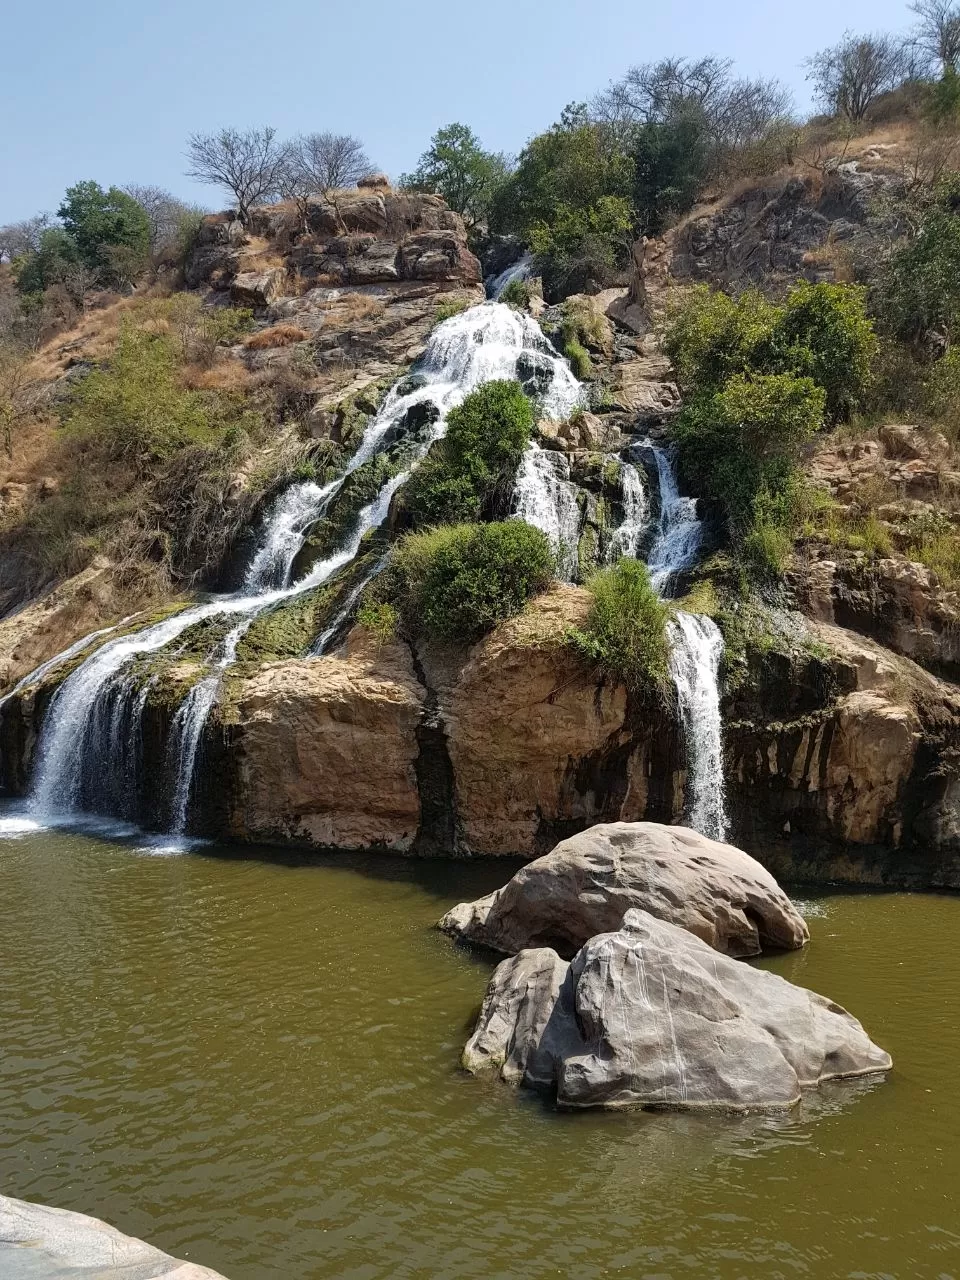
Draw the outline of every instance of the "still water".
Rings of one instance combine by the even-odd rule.
[[[204,850],[168,857],[65,832],[0,840],[0,1191],[95,1214],[182,1257],[210,1265],[234,1280],[599,1277],[960,1278],[960,946],[960,897],[843,895],[807,899],[813,941],[806,952],[768,961],[769,966],[848,1005],[895,1058],[896,1070],[884,1086],[835,1087],[797,1114],[771,1120],[554,1113],[540,1101],[458,1073],[458,1057],[492,968],[434,931],[431,925],[453,902],[488,891],[513,872],[509,864],[422,863],[378,858],[302,862],[252,850]]]

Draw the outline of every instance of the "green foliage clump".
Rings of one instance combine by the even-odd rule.
[[[532,281],[516,278],[509,281],[500,294],[499,301],[518,310],[524,311],[528,309],[532,293]]]
[[[702,494],[722,504],[733,540],[742,548],[748,560],[763,570],[778,570],[788,551],[801,509],[803,487],[796,471],[802,447],[822,425],[827,393],[810,378],[785,374],[751,375],[740,373],[729,378],[719,390],[711,389],[692,395],[674,425],[684,471]]]
[[[793,287],[782,305],[773,304],[757,291],[748,291],[736,299],[702,286],[693,290],[670,317],[664,335],[664,347],[685,386],[695,388],[720,387],[727,378],[739,373],[788,374],[811,378],[825,391],[825,409],[831,420],[843,419],[864,396],[878,344],[866,311],[864,291],[854,286],[800,283]]]
[[[652,587],[646,567],[642,562],[624,557],[616,565],[599,571],[586,583],[593,600],[583,627],[571,629],[567,636],[575,651],[608,677],[636,692],[663,689],[667,678],[669,649],[666,628],[670,610]]]
[[[635,131],[632,150],[633,170],[633,198],[638,232],[647,235],[659,235],[672,219],[692,208],[709,167],[710,149],[702,115],[695,110],[687,109],[664,121],[651,121]]]
[[[449,207],[461,215],[470,228],[485,217],[491,202],[507,173],[507,162],[503,155],[485,151],[471,128],[459,123],[454,123],[436,131],[428,149],[421,156],[414,173],[401,175],[400,187],[436,193],[443,197]]]
[[[150,224],[146,211],[134,198],[118,188],[112,187],[106,191],[95,181],[85,181],[68,188],[58,213],[66,233],[74,242],[81,260],[93,271],[102,272],[123,280],[129,280],[143,268],[149,255],[151,235]]]
[[[475,642],[500,621],[519,613],[529,598],[543,590],[552,579],[555,567],[554,555],[545,534],[519,520],[500,523],[455,525],[409,535],[398,546],[393,569],[406,625],[441,639],[465,643]]]
[[[435,324],[439,324],[452,317],[461,313],[472,305],[470,298],[465,296],[461,296],[439,303],[436,308],[434,315]]]
[[[418,527],[475,521],[487,512],[497,493],[510,489],[534,424],[534,408],[518,382],[502,380],[484,383],[448,415],[446,436],[433,449],[407,485],[403,501]]]
[[[917,208],[905,211],[911,216],[912,225],[908,235],[898,243],[874,277],[871,290],[871,301],[883,330],[897,340],[918,345],[933,333],[953,341],[960,336],[960,175],[952,175],[940,182],[929,196],[922,198]]]
[[[751,576],[762,579],[780,574],[813,498],[798,469],[803,448],[825,422],[845,418],[865,396],[878,344],[865,309],[865,292],[852,286],[800,283],[779,306],[752,290],[735,299],[703,288],[694,289],[668,319],[663,343],[689,395],[675,425],[682,472],[698,491],[718,504],[741,563]]]
[[[127,322],[121,326],[117,347],[109,365],[95,370],[78,384],[65,410],[64,429],[68,435],[103,444],[111,460],[128,462],[135,468],[166,458],[189,444],[211,443],[226,423],[218,402],[203,393],[183,388],[178,377],[180,367],[174,344],[167,336],[150,333]]]
[[[388,601],[367,599],[361,605],[356,616],[356,622],[371,636],[378,648],[388,643],[396,637],[399,624],[399,614],[395,606]]]

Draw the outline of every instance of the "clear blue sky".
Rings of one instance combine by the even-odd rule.
[[[43,4],[12,5],[4,21],[5,65],[0,83],[0,224],[57,206],[66,185],[91,177],[104,185],[154,182],[189,200],[220,207],[221,197],[183,177],[183,149],[190,131],[271,124],[283,134],[327,129],[359,135],[374,161],[392,177],[411,167],[436,128],[455,119],[471,125],[488,148],[516,153],[530,135],[549,125],[567,102],[585,99],[632,64],[674,53],[732,56],[743,73],[777,76],[794,88],[800,108],[809,105],[802,62],[814,50],[836,41],[845,29],[903,31],[911,21],[905,4],[891,0],[821,0],[772,4],[764,0],[488,0],[483,4],[451,0],[256,0],[175,0],[132,4],[127,0],[56,0]]]

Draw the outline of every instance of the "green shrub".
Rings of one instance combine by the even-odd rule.
[[[502,620],[520,612],[528,599],[548,585],[554,574],[554,555],[544,534],[519,520],[485,525],[465,524],[408,535],[397,548],[393,570],[407,624],[438,638],[466,643],[474,642]]]
[[[395,638],[398,630],[399,616],[396,607],[388,601],[366,599],[361,605],[356,616],[356,621],[370,636],[375,642],[378,648],[388,643]]]
[[[847,416],[866,392],[878,344],[866,313],[865,291],[855,286],[801,283],[792,288],[782,306],[773,305],[757,291],[749,291],[735,299],[699,286],[669,313],[664,339],[665,349],[685,386],[695,389],[719,387],[735,374],[787,374],[812,378],[825,392],[825,411],[832,421]]]
[[[682,299],[669,307],[663,335],[663,347],[685,388],[700,390],[719,387],[731,376],[756,369],[760,362],[758,354],[769,339],[777,317],[776,308],[758,291],[748,291],[736,299],[703,285],[690,289]]]
[[[872,363],[877,353],[877,343],[872,324],[867,316],[865,290],[851,285],[801,282],[792,288],[777,316],[765,349],[759,353],[759,371],[790,373],[811,378],[826,392],[826,414],[833,421],[844,418],[862,398],[869,382]]]
[[[518,382],[504,381],[485,382],[448,414],[446,437],[434,447],[405,489],[404,503],[418,528],[475,521],[485,514],[497,490],[510,488],[534,426],[534,408]]]
[[[527,311],[532,293],[532,286],[529,280],[514,278],[504,287],[500,295],[499,301],[522,311]]]
[[[801,449],[822,424],[826,393],[810,379],[785,374],[750,376],[741,374],[728,379],[722,389],[695,394],[687,403],[676,420],[674,433],[680,447],[680,466],[701,494],[717,501],[724,509],[734,538],[744,538],[760,513],[757,503],[763,504],[768,524],[777,505],[792,499]]]
[[[179,382],[179,361],[172,341],[168,336],[152,334],[127,323],[121,326],[117,347],[109,365],[93,371],[77,385],[65,409],[64,428],[68,435],[101,441],[113,460],[126,460],[139,467],[146,460],[160,460],[191,443],[210,443],[219,425],[213,401],[201,392],[184,389]]]
[[[952,175],[937,186],[932,195],[920,197],[919,207],[908,208],[909,234],[898,242],[886,261],[874,275],[871,288],[871,301],[883,331],[895,338],[921,347],[930,333],[960,339],[960,215],[960,177]]]
[[[469,297],[460,296],[440,302],[437,306],[434,313],[434,322],[438,324],[468,309],[473,303]]]
[[[616,565],[599,571],[586,584],[593,597],[588,616],[582,628],[573,628],[568,634],[569,641],[578,654],[607,676],[633,690],[662,689],[667,679],[669,649],[666,631],[669,608],[653,590],[645,564],[623,557]]]
[[[588,379],[592,374],[593,368],[590,356],[586,349],[577,338],[570,338],[564,343],[563,351],[570,364],[571,370],[576,378],[581,381]]]

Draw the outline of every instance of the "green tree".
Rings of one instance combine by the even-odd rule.
[[[897,339],[919,346],[932,334],[954,342],[960,335],[960,175],[953,175],[939,184],[932,195],[921,197],[918,208],[905,211],[913,215],[910,232],[895,248],[877,273],[871,287],[871,302],[884,331]]]
[[[413,173],[401,175],[400,186],[435,193],[443,197],[449,207],[462,216],[470,228],[485,219],[494,193],[507,175],[509,165],[502,154],[485,151],[471,128],[458,123],[453,123],[437,131],[428,149],[421,156]]]
[[[151,233],[150,220],[145,210],[138,201],[115,186],[105,191],[96,181],[83,181],[68,189],[58,212],[65,232],[75,244],[78,257],[88,268],[99,273],[103,278],[126,284],[145,264],[150,253]]]
[[[14,266],[18,291],[22,294],[31,295],[41,294],[53,285],[64,283],[80,263],[79,253],[74,239],[62,227],[49,227],[41,233],[36,250],[27,252],[17,259]]]
[[[633,165],[633,200],[636,229],[639,234],[658,235],[671,219],[685,212],[693,206],[710,164],[710,140],[706,122],[701,112],[687,107],[664,122],[651,122],[636,129],[631,149]]]

